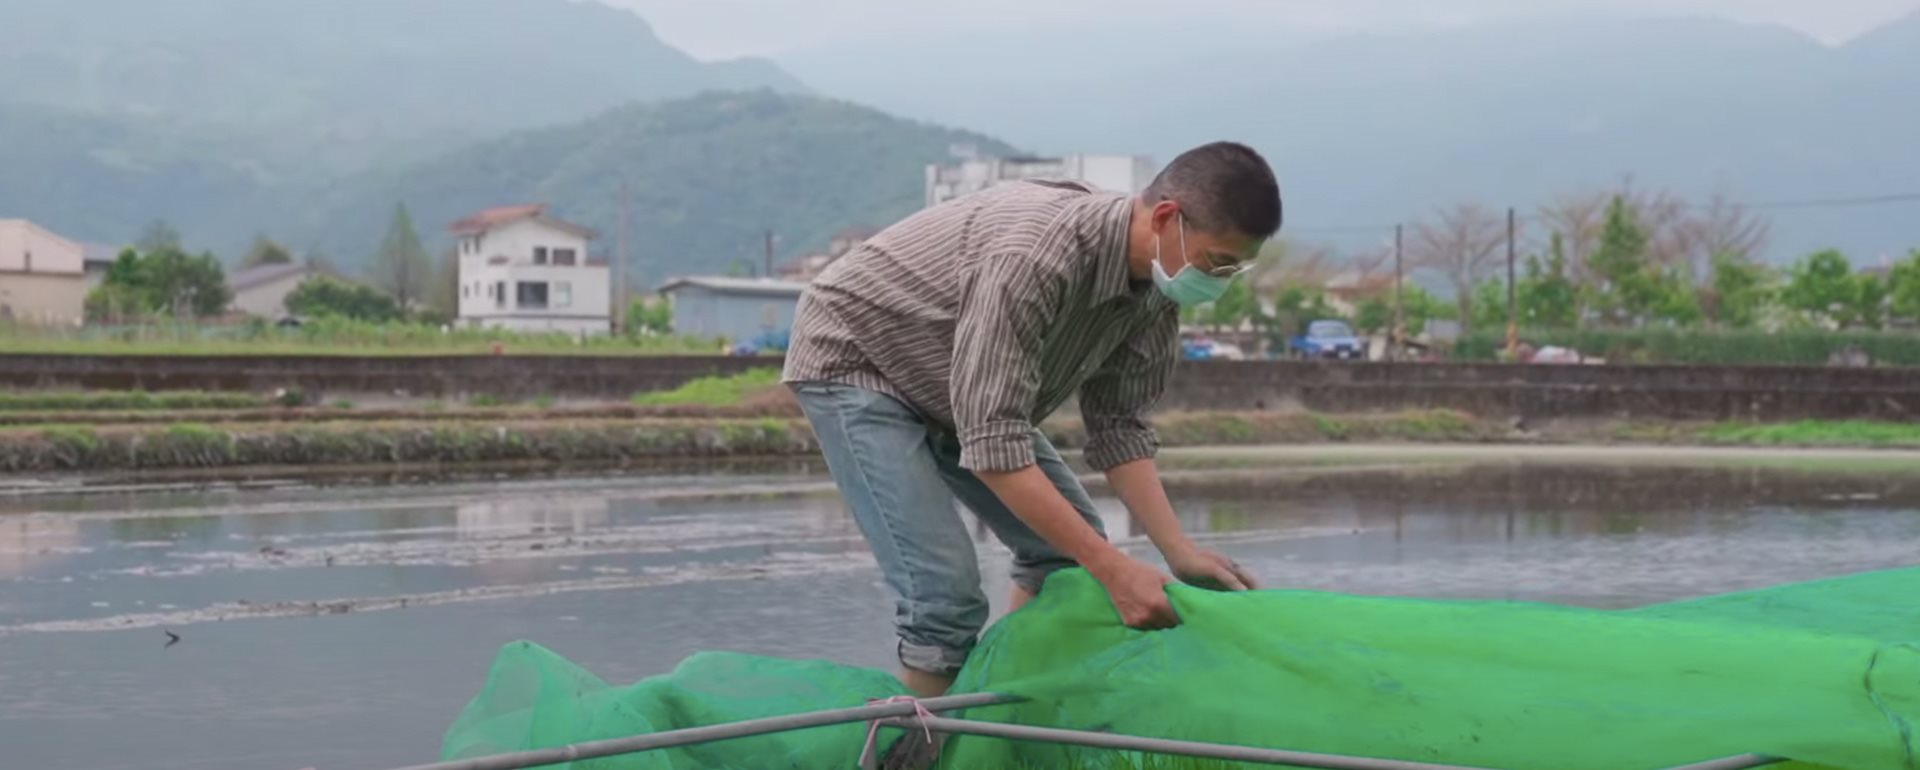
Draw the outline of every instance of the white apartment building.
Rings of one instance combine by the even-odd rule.
[[[551,217],[543,204],[491,208],[456,222],[451,229],[457,241],[459,265],[459,323],[464,326],[487,327],[533,332],[553,331],[581,335],[608,334],[612,328],[610,267],[602,260],[589,259],[588,246],[596,234],[589,229]]]
[[[0,322],[52,326],[75,326],[84,322],[84,303],[88,288],[83,245],[23,219],[0,219]]]
[[[956,148],[958,163],[929,165],[926,170],[925,203],[930,207],[1006,182],[1030,179],[1062,179],[1083,182],[1096,188],[1116,192],[1137,193],[1144,189],[1158,172],[1158,167],[1150,157],[1129,155],[1097,155],[1079,154],[1056,157],[1015,157],[1005,158],[977,157],[969,148]]]

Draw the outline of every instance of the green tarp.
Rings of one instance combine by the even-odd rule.
[[[1602,611],[1517,603],[1423,601],[1288,591],[1222,594],[1177,586],[1171,589],[1183,626],[1147,634],[1122,628],[1099,586],[1081,571],[1059,573],[1035,603],[991,628],[954,691],[1013,693],[1030,702],[976,710],[955,716],[1136,735],[1514,770],[1649,770],[1750,752],[1793,758],[1785,767],[1890,770],[1920,769],[1913,724],[1920,715],[1920,569],[1864,575],[1626,611]],[[852,705],[902,693],[888,672],[720,653],[696,654],[672,673],[628,686],[610,686],[537,645],[521,641],[502,650],[483,690],[445,736],[444,757],[452,759]],[[853,767],[867,728],[847,725],[574,764],[575,769],[781,768],[843,770]],[[1107,767],[1141,758],[958,736],[948,743],[942,765],[950,768]]]

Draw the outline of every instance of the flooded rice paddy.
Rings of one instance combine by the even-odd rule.
[[[867,551],[817,464],[800,463],[442,476],[342,476],[324,480],[267,474],[238,483],[149,478],[9,483],[0,497],[0,766],[28,768],[379,769],[434,759],[442,731],[479,685],[494,651],[511,640],[534,639],[617,683],[663,672],[694,651],[713,649],[890,666],[890,609]],[[1907,455],[1352,449],[1172,454],[1170,490],[1190,530],[1254,570],[1268,586],[1389,595],[1531,601],[1621,607],[1920,563],[1920,459]],[[1117,501],[1101,500],[1109,532],[1146,557],[1153,553]],[[996,602],[1005,595],[1004,553],[978,528]]]

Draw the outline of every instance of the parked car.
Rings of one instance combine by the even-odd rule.
[[[1367,342],[1355,334],[1351,326],[1343,320],[1318,320],[1308,323],[1305,333],[1295,337],[1290,341],[1289,350],[1295,357],[1313,359],[1364,360],[1367,355]]]
[[[1189,339],[1182,342],[1183,356],[1189,360],[1244,360],[1246,356],[1243,350],[1236,345],[1205,339]]]

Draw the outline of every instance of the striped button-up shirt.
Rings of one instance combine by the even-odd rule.
[[[884,393],[914,408],[935,427],[952,430],[962,443],[961,466],[978,471],[1014,471],[1033,464],[1032,427],[1077,393],[1089,436],[1087,461],[1100,470],[1154,455],[1158,444],[1147,417],[1178,360],[1177,307],[1147,283],[1129,277],[1127,247],[1132,204],[1128,196],[1093,192],[1068,183],[1023,182],[1001,185],[918,213],[878,234],[834,264],[813,282],[800,301],[783,378],[787,382],[835,382]]]

